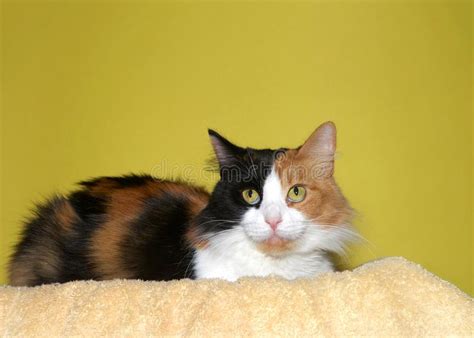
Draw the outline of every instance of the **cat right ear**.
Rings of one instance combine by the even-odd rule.
[[[238,155],[243,151],[243,149],[233,144],[225,138],[212,129],[208,129],[209,136],[218,162],[220,167],[231,165],[235,160]]]

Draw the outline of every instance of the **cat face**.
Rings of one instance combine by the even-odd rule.
[[[348,228],[352,214],[351,209],[336,184],[333,175],[336,138],[336,130],[334,124],[327,122],[319,127],[300,148],[292,149],[260,150],[239,147],[233,144],[212,130],[208,131],[219,164],[220,179],[213,192],[209,203],[198,219],[198,231],[210,242],[217,238],[225,238],[226,234],[245,233],[238,238],[244,238],[254,245],[257,250],[273,256],[283,255],[296,252],[303,253],[317,250],[340,251],[351,233]]]

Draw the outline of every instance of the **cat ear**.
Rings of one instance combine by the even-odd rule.
[[[227,166],[225,165],[230,165],[234,162],[236,157],[241,153],[243,149],[233,144],[215,131],[211,129],[208,129],[209,136],[218,162],[220,167]]]
[[[332,174],[334,165],[333,165],[336,148],[336,125],[332,122],[329,121],[322,124],[316,129],[299,149],[298,154],[312,158],[318,163],[322,164],[326,168],[325,172],[328,174]]]

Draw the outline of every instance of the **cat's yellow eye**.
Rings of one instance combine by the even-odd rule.
[[[292,202],[299,202],[303,201],[306,195],[306,190],[305,188],[301,186],[295,185],[288,191],[288,195],[287,196],[289,201]]]
[[[247,189],[242,192],[242,196],[246,203],[251,204],[249,205],[254,205],[260,202],[260,196],[256,190],[252,189]]]

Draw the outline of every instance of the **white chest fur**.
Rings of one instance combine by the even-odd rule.
[[[302,253],[296,253],[285,256],[277,257],[268,256],[257,250],[255,246],[240,229],[232,229],[216,236],[211,239],[207,248],[196,251],[193,261],[195,274],[197,278],[216,278],[234,281],[243,276],[266,276],[273,275],[282,277],[288,279],[293,279],[299,277],[310,277],[324,272],[333,271],[333,267],[331,263],[324,253],[320,252]]]

